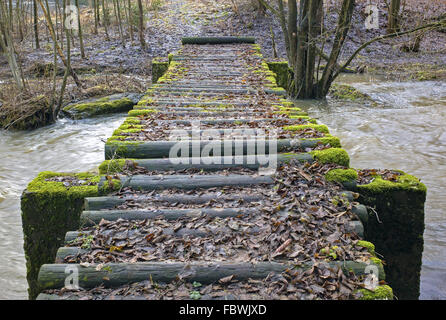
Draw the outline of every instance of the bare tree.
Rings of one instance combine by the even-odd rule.
[[[12,31],[13,24],[10,22],[13,18],[13,11],[8,9],[5,2],[0,1],[0,32],[1,30],[0,39],[0,46],[4,54],[7,58],[13,78],[18,87],[22,90],[26,90],[26,84],[23,75],[22,69],[17,60],[16,52],[12,35],[13,29]],[[12,5],[12,1],[10,1],[8,5]]]
[[[394,33],[399,31],[400,27],[400,21],[399,23],[400,17],[400,12],[401,0],[391,0],[388,10],[388,20],[387,33],[389,34]]]
[[[83,39],[83,35],[81,23],[80,16],[80,14],[78,14],[77,13],[77,18],[78,30],[80,45],[81,58],[84,59],[86,58],[85,53]],[[75,0],[75,5],[77,9],[78,12],[80,13],[79,6],[79,0]]]
[[[39,35],[38,16],[38,9],[36,0],[33,0],[33,25],[34,31],[35,43],[36,49],[40,49]]]
[[[48,4],[45,8],[45,6],[42,2],[42,0],[36,0],[38,1],[47,22],[49,31],[59,56],[61,59],[66,68],[69,69],[69,73],[78,87],[82,89],[82,84],[77,76],[77,75],[72,68],[71,65],[64,55],[62,50],[58,43],[56,34],[54,28],[53,22],[48,9]],[[64,27],[65,23],[62,23],[62,27]],[[62,20],[64,21],[64,17]],[[53,67],[56,68],[56,66]]]
[[[139,34],[140,42],[142,49],[146,50],[146,44],[144,34],[144,12],[142,2],[142,0],[138,0],[139,16]]]
[[[106,35],[106,40],[110,40],[109,31],[108,33],[108,28],[110,20],[108,12],[108,8],[106,5],[105,0],[102,0],[101,2],[102,6],[103,16],[103,23]]]
[[[322,33],[323,5],[323,0],[301,0],[298,7],[297,0],[289,0],[286,14],[283,0],[277,0],[277,9],[265,0],[260,0],[280,21],[283,33],[289,64],[293,72],[288,88],[291,96],[302,99],[315,98],[325,98],[333,82],[338,76],[364,48],[377,41],[400,36],[422,30],[438,28],[445,25],[445,20],[423,25],[408,31],[393,33],[377,37],[361,45],[347,60],[341,67],[338,63],[339,57],[346,40],[356,2],[355,0],[342,0],[342,5],[340,10],[336,29],[333,38],[330,54],[326,55],[323,51],[326,38]],[[322,71],[316,68],[316,55],[327,61]]]

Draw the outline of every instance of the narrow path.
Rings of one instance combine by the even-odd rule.
[[[324,181],[324,173],[331,169],[349,165],[338,139],[329,135],[328,130],[285,99],[286,91],[277,87],[273,74],[250,39],[225,39],[217,44],[206,44],[217,39],[197,39],[186,45],[173,57],[168,71],[129,114],[128,118],[107,142],[105,150],[106,162],[99,168],[104,175],[99,186],[104,196],[86,199],[85,211],[81,214],[82,230],[67,232],[64,246],[58,250],[55,264],[42,265],[38,281],[43,290],[38,299],[348,299],[361,298],[364,277],[370,264],[376,267],[378,279],[385,279],[382,266],[368,249],[358,243],[364,234],[360,219],[368,213],[364,207],[354,202],[354,195]],[[82,290],[61,289],[66,285],[67,274],[74,273]]]

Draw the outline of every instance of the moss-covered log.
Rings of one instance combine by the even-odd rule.
[[[134,144],[129,141],[109,140],[105,148],[105,153],[106,159],[112,159],[117,157],[126,158],[145,159],[168,158],[172,160],[172,163],[181,162],[176,160],[172,157],[192,157],[197,155],[202,157],[224,155],[229,153],[236,156],[249,155],[265,155],[272,154],[294,150],[303,150],[316,147],[321,142],[317,139],[311,140],[297,139],[293,140],[289,139],[282,139],[273,141],[267,140],[226,140],[202,141],[198,140],[186,141],[162,141],[144,142],[136,141]],[[327,153],[316,153],[316,155],[322,159],[331,160],[335,164],[337,159],[334,156],[329,159]]]
[[[114,188],[118,188],[118,183],[120,188],[127,187],[135,188],[137,190],[148,190],[181,189],[190,190],[202,188],[209,188],[231,186],[250,186],[266,184],[273,184],[274,182],[272,176],[260,176],[238,175],[232,174],[230,175],[179,175],[157,176],[153,176],[135,175],[130,177],[122,176],[121,175],[120,182],[116,182]],[[99,186],[99,189],[102,194],[110,192],[109,182],[102,176]]]
[[[117,210],[95,211],[84,211],[81,215],[81,226],[90,226],[98,223],[103,219],[110,221],[115,221],[119,219],[130,220],[139,220],[154,219],[160,217],[167,220],[174,220],[183,217],[190,217],[192,218],[204,215],[211,217],[219,217],[221,218],[234,217],[245,214],[254,213],[257,209],[247,208],[240,208],[234,209],[230,208],[214,209],[203,208],[201,209],[164,209],[142,210]]]
[[[296,266],[272,262],[262,262],[254,264],[250,263],[232,263],[228,262],[208,263],[201,263],[197,262],[187,263],[182,263],[174,262],[170,263],[156,262],[149,262],[145,263],[133,263],[107,264],[100,268],[95,265],[84,267],[77,264],[61,264],[43,265],[39,273],[39,283],[42,289],[59,289],[64,287],[65,283],[67,267],[76,268],[79,276],[79,286],[86,289],[93,288],[103,285],[106,287],[114,287],[142,281],[149,279],[156,282],[169,282],[175,280],[180,274],[184,280],[195,281],[206,284],[215,282],[222,278],[234,275],[236,280],[260,279],[265,278],[271,272],[279,273],[291,268],[298,268],[307,269],[311,268],[312,264],[305,264],[300,266]],[[350,261],[341,261],[339,262],[330,262],[329,265],[341,267],[344,272],[353,272],[358,275],[364,275],[369,264],[375,264],[372,262],[366,263]],[[385,276],[381,266],[377,265],[379,272],[378,278],[384,280]]]
[[[173,204],[179,203],[182,204],[203,204],[215,199],[215,194],[190,195],[184,194],[168,196],[160,194],[155,194],[150,196],[146,195],[125,197],[119,196],[115,196],[93,197],[85,199],[85,210],[90,211],[94,211],[106,209],[111,209],[127,201],[144,202],[165,202]],[[253,202],[262,200],[264,196],[258,195],[253,195],[241,193],[237,194],[220,195],[219,198],[222,201],[228,201]]]
[[[84,201],[85,197],[93,197],[98,195],[98,189],[97,184],[100,178],[88,173],[80,174],[68,174],[49,172],[42,172],[37,178],[32,181],[24,192],[21,199],[22,222],[24,237],[24,246],[27,269],[27,278],[29,287],[28,291],[30,299],[34,299],[40,291],[37,282],[37,277],[39,269],[42,264],[53,262],[58,247],[63,244],[65,233],[70,230],[78,228],[80,215],[83,209]],[[73,186],[65,186],[63,181],[57,181],[61,177],[68,177],[77,181],[77,185]]]
[[[119,173],[123,171],[124,167],[128,170],[132,170],[132,167],[127,164],[130,164],[145,168],[150,171],[156,171],[185,170],[193,168],[198,170],[209,171],[216,171],[234,168],[238,168],[242,167],[248,169],[257,170],[262,167],[268,167],[269,162],[260,161],[259,157],[255,156],[232,156],[228,157],[214,157],[190,158],[188,162],[175,164],[169,159],[141,159],[137,160],[131,159],[124,159],[106,160],[100,165],[99,170],[101,174],[108,174]],[[304,162],[313,162],[313,157],[307,153],[299,153],[293,154],[277,154],[277,162],[280,163],[286,162],[295,159]]]
[[[97,99],[91,99],[77,103],[70,104],[63,108],[63,114],[73,119],[81,119],[99,115],[114,113],[126,112],[132,109],[134,105],[136,105],[142,96],[142,94],[133,93],[135,94],[118,94],[105,97]]]

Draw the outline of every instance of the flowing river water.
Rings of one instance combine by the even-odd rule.
[[[20,195],[29,182],[41,171],[78,172],[96,170],[98,165],[104,160],[104,142],[123,121],[125,114],[121,114],[79,121],[61,120],[53,125],[30,132],[0,132],[0,299],[27,299],[26,268],[23,247],[23,236],[21,226]]]
[[[349,76],[340,79],[353,85],[380,103],[374,107],[356,103],[306,102],[305,107],[312,116],[329,126],[332,133],[340,138],[351,157],[351,166],[359,168],[378,168],[401,169],[420,178],[428,187],[425,222],[426,224],[420,299],[446,299],[446,217],[443,213],[446,203],[446,82],[383,82],[373,78]],[[95,170],[103,158],[104,141],[123,120],[124,114],[79,121],[62,120],[51,126],[31,132],[0,132],[0,299],[27,299],[26,273],[20,212],[20,195],[27,184],[41,171],[77,172]]]

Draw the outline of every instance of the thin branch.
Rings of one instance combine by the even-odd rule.
[[[275,15],[279,17],[280,17],[280,13],[264,0],[260,0],[258,1],[262,4],[270,11]]]

